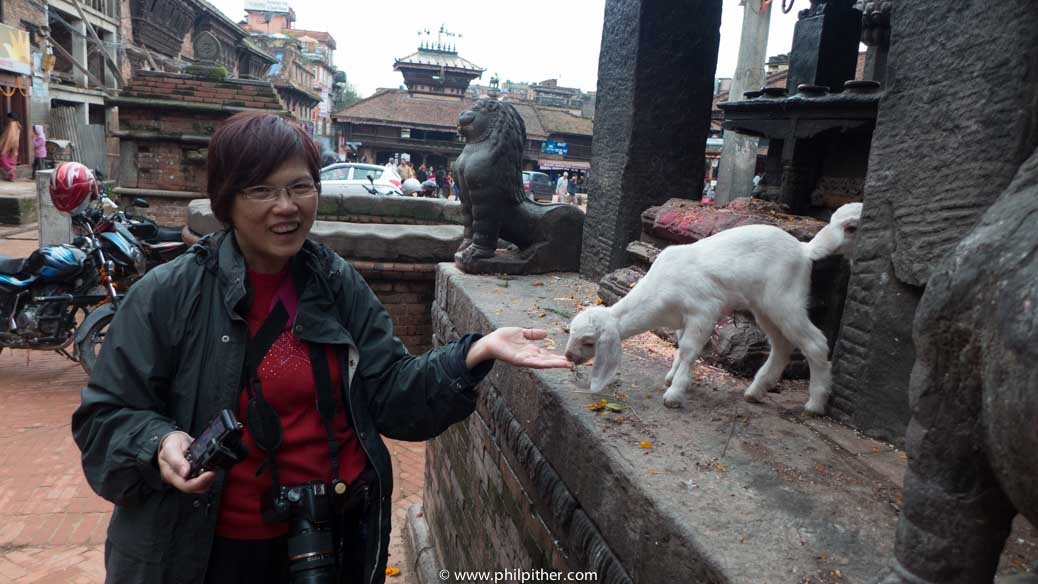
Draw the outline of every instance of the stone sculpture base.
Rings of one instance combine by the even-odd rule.
[[[556,272],[575,272],[579,270],[584,214],[579,208],[565,204],[546,204],[525,201],[503,213],[500,230],[500,238],[516,245],[519,251],[497,249],[494,257],[478,259],[466,262],[461,261],[460,253],[455,255],[455,266],[468,273],[481,274],[501,273],[514,275]]]

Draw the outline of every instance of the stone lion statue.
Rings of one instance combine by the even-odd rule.
[[[928,282],[914,322],[914,341],[918,352],[910,383],[912,418],[905,437],[910,460],[904,483],[904,503],[897,530],[895,567],[880,581],[886,584],[969,584],[992,581],[1014,517],[1019,514],[1038,525],[1038,363],[1038,154],[1036,150],[1020,169],[1010,185],[974,228],[943,261]],[[1015,584],[1036,583],[1038,575],[1014,577]]]
[[[577,271],[579,262],[584,214],[579,208],[564,204],[541,204],[527,198],[522,183],[522,163],[526,140],[525,122],[512,105],[491,99],[482,99],[458,116],[458,131],[467,142],[455,165],[464,217],[464,239],[455,256],[456,265],[467,273],[540,273],[554,271]],[[498,250],[498,237],[517,246],[518,251]]]

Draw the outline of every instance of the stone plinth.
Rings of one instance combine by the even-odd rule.
[[[720,0],[693,0],[685,2],[668,2],[656,0],[607,0],[605,10],[603,36],[598,72],[598,85],[592,151],[593,166],[589,181],[588,215],[583,235],[581,273],[596,279],[624,265],[626,244],[638,238],[640,213],[651,205],[660,204],[690,187],[697,193],[703,179],[705,146],[709,127],[722,4]]]
[[[598,572],[598,582],[655,584],[701,582],[866,582],[880,572],[891,550],[905,460],[892,447],[856,436],[855,431],[825,419],[802,418],[798,412],[807,396],[803,384],[795,384],[763,405],[747,405],[740,396],[745,382],[709,373],[692,389],[686,410],[665,409],[659,392],[671,361],[664,348],[627,342],[617,396],[581,394],[589,369],[581,366],[576,382],[573,372],[521,370],[498,364],[481,386],[477,412],[428,444],[424,509],[437,550],[448,570],[536,569]],[[593,303],[596,285],[571,274],[501,278],[465,275],[450,265],[440,264],[433,315],[436,342],[461,334],[508,325],[547,328],[551,342],[560,349],[567,339],[563,329],[580,305]],[[1011,538],[1007,560],[1031,561],[1035,548],[1013,543],[1018,536],[1030,541],[1035,534],[1024,524]],[[586,405],[605,396],[624,405],[623,419],[591,411]]]

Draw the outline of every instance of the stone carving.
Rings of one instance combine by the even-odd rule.
[[[1038,430],[1038,220],[1038,149],[1019,169],[1011,185],[930,277],[916,316],[914,337],[917,355],[910,386],[912,417],[907,433],[909,467],[905,479],[904,505],[897,531],[897,565],[882,582],[962,584],[992,581],[1012,521],[1018,512],[1032,522],[1038,522]]]
[[[215,35],[207,31],[203,31],[195,36],[193,45],[194,57],[197,60],[202,62],[213,63],[217,62],[220,56],[221,48],[220,42]]]
[[[459,116],[458,131],[467,141],[455,167],[460,189],[465,228],[464,239],[455,256],[456,265],[467,273],[541,273],[553,271],[576,271],[579,267],[584,215],[579,208],[564,204],[541,204],[527,199],[522,184],[522,160],[526,137],[525,123],[511,104],[483,98]],[[518,246],[518,251],[497,250],[499,237]]]

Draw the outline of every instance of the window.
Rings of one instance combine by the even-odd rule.
[[[350,169],[351,168],[346,167],[342,168],[336,168],[322,171],[321,176],[321,181],[338,180],[347,180]]]
[[[379,179],[383,173],[384,169],[354,168],[352,180],[362,180],[366,181],[369,174],[372,175],[372,179]]]

